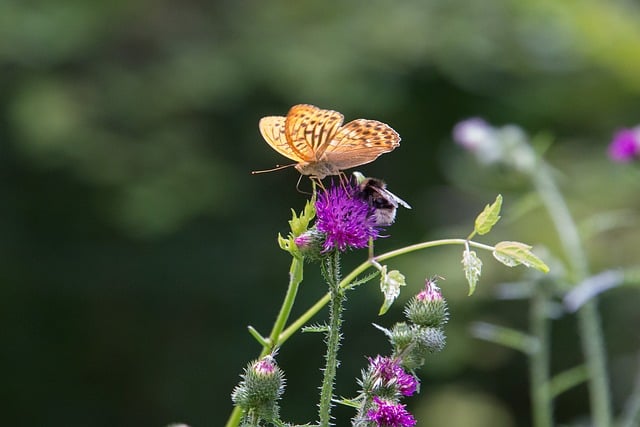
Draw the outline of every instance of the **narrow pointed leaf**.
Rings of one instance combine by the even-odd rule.
[[[549,267],[539,258],[531,252],[531,246],[520,242],[508,241],[504,241],[496,244],[493,254],[496,259],[505,265],[512,267],[522,264],[530,268],[534,268],[542,272],[547,273],[549,272]]]
[[[492,228],[500,219],[500,212],[502,204],[502,196],[499,194],[496,199],[491,205],[487,205],[484,209],[478,216],[475,221],[475,230],[477,234],[482,235],[487,234]]]

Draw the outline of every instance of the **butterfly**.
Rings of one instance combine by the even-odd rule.
[[[275,151],[296,162],[295,167],[300,173],[321,180],[327,176],[340,174],[340,171],[371,162],[384,153],[392,151],[399,146],[400,137],[396,131],[386,124],[375,120],[357,119],[343,125],[344,116],[337,111],[321,109],[310,104],[300,104],[292,107],[286,116],[264,116],[259,123],[260,132],[266,141]]]

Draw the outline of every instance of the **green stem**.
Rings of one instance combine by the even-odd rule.
[[[638,363],[634,387],[626,403],[621,419],[618,424],[619,427],[633,427],[640,424],[640,363]]]
[[[530,321],[531,335],[536,338],[537,345],[535,351],[529,353],[530,371],[530,381],[533,417],[533,423],[534,427],[553,427],[552,400],[550,392],[550,345],[549,347],[550,327],[547,314],[548,298],[547,289],[541,283],[536,289],[535,293],[532,297],[530,311]]]
[[[259,357],[263,357],[271,352],[272,348],[285,342],[330,302],[331,298],[330,292],[326,294],[285,329],[283,330],[290,313],[299,285],[302,280],[303,260],[293,258],[290,270],[290,278],[289,287],[279,314],[274,325],[269,338],[270,346],[264,346]],[[374,258],[378,261],[382,261],[419,250],[446,245],[464,245],[468,243],[471,246],[486,250],[493,251],[494,247],[463,239],[441,239],[412,245],[388,252]],[[350,272],[338,285],[341,291],[346,289],[357,277],[373,265],[373,260],[367,260]],[[235,406],[225,426],[230,427],[235,427],[239,425],[242,413],[240,408]]]
[[[279,313],[272,328],[267,345],[263,345],[259,358],[261,358],[272,352],[277,346],[281,344],[279,340],[285,325],[288,319],[296,297],[299,286],[303,278],[303,269],[304,261],[293,256],[289,274],[289,285]],[[226,424],[226,427],[237,427],[242,417],[242,410],[235,406]]]
[[[326,362],[321,390],[319,406],[319,422],[320,427],[328,427],[330,424],[334,384],[338,362],[337,356],[341,338],[341,332],[343,303],[345,298],[344,294],[344,290],[339,287],[340,274],[339,259],[339,253],[336,249],[332,255],[326,259],[327,265],[325,273],[330,290],[330,308],[329,329],[327,335],[327,345]]]
[[[465,245],[467,242],[471,246],[486,250],[493,251],[494,247],[471,241],[464,239],[442,239],[440,240],[430,241],[412,245],[388,252],[375,257],[375,258],[364,262],[351,271],[339,284],[340,289],[345,289],[361,274],[368,269],[374,266],[374,261],[381,261],[393,258],[401,255],[420,250],[438,246],[451,245]],[[286,341],[301,328],[323,308],[330,302],[330,293],[327,293],[284,330],[280,336],[278,341],[281,345]]]
[[[581,341],[586,364],[590,373],[589,384],[589,390],[591,409],[594,425],[598,427],[610,427],[612,418],[611,413],[608,375],[606,367],[606,357],[603,337],[595,297],[583,305],[577,313]],[[541,163],[536,173],[532,174],[533,183],[552,220],[557,232],[570,268],[570,278],[575,283],[579,283],[588,277],[589,273],[587,258],[581,242],[577,228],[565,201],[552,177],[552,172],[546,164]]]
[[[270,346],[268,347],[264,347],[260,357],[262,357],[268,354],[280,344],[279,338],[285,326],[291,312],[297,293],[300,284],[303,278],[303,267],[304,263],[303,259],[293,257],[289,273],[289,284],[286,295],[277,318],[273,325],[272,330],[269,336]]]

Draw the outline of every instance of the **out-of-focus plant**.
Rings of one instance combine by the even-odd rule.
[[[531,397],[533,412],[533,424],[537,427],[550,427],[555,425],[553,414],[553,401],[559,394],[586,381],[589,387],[592,424],[599,427],[613,426],[609,378],[606,361],[606,350],[597,303],[597,295],[606,290],[627,283],[639,283],[640,266],[602,271],[596,274],[591,273],[584,243],[566,202],[556,183],[554,171],[537,150],[537,141],[526,134],[520,127],[513,125],[493,127],[481,118],[471,118],[457,124],[453,131],[453,139],[472,154],[486,167],[501,165],[516,171],[528,179],[534,192],[545,208],[559,238],[563,252],[557,259],[554,274],[547,278],[535,277],[530,278],[530,312],[528,333],[485,323],[477,323],[472,329],[476,337],[501,344],[524,352],[530,360]],[[550,344],[551,319],[557,314],[552,302],[561,300],[564,314],[576,314],[585,364],[551,376],[550,367],[553,353]],[[609,148],[609,156],[617,162],[628,162],[636,159],[640,148],[640,140],[637,129],[623,129],[617,133]],[[626,405],[627,410],[621,417],[619,426],[635,426],[640,418],[640,386],[637,384]]]

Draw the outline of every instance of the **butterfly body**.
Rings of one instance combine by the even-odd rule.
[[[344,116],[337,111],[321,109],[310,104],[300,104],[292,107],[286,116],[268,116],[261,119],[259,125],[262,136],[273,149],[289,159],[296,161],[295,167],[301,174],[321,179],[331,175],[338,175],[340,171],[371,162],[382,154],[393,150],[399,145],[400,137],[391,127],[379,121],[363,119],[354,120],[342,126]]]

